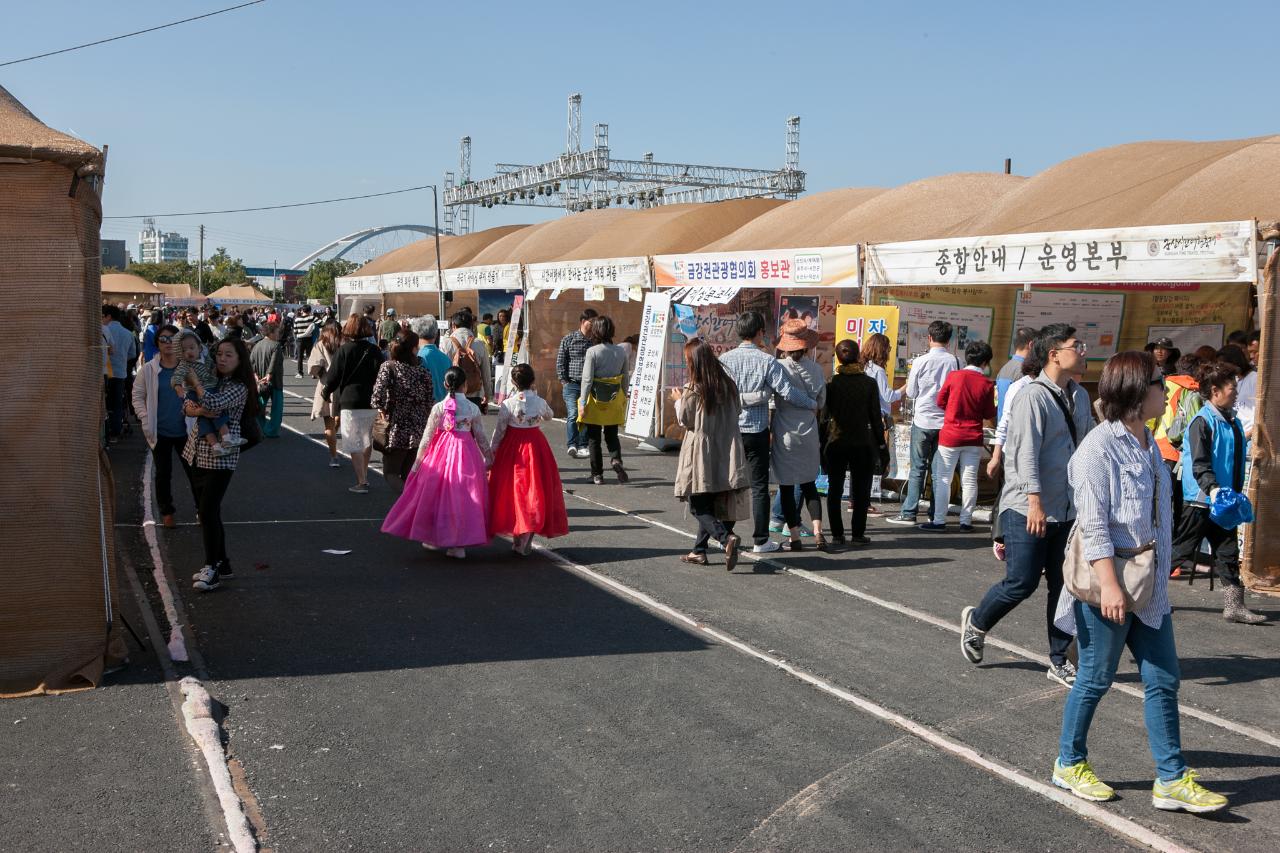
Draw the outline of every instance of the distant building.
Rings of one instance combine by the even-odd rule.
[[[105,269],[110,268],[121,271],[125,270],[130,260],[127,248],[127,241],[103,239],[100,243],[101,259],[101,267]]]
[[[296,295],[296,290],[302,279],[306,274],[306,270],[299,270],[282,268],[246,267],[246,277],[262,291],[275,296],[281,296],[283,302],[290,303],[300,301]]]
[[[188,239],[174,232],[162,232],[156,227],[155,219],[144,219],[144,228],[139,235],[139,263],[157,263],[175,261],[185,261],[189,260]]]

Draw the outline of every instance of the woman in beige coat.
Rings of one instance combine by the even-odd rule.
[[[726,557],[726,569],[732,572],[737,562],[740,538],[732,532],[734,521],[752,518],[749,474],[738,424],[740,409],[738,390],[708,344],[695,339],[684,346],[688,380],[684,388],[672,391],[678,422],[687,430],[681,445],[675,480],[675,497],[687,503],[699,526],[699,533],[692,552],[680,558],[683,563],[707,565],[707,544],[713,538],[724,546]]]
[[[330,455],[329,467],[334,468],[340,467],[337,456],[337,443],[338,413],[335,406],[322,397],[323,377],[327,374],[334,355],[342,342],[341,327],[331,318],[321,329],[318,341],[309,358],[307,364],[310,375],[317,380],[310,419],[323,418],[325,439]]]

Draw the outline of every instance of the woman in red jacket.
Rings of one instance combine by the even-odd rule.
[[[939,434],[939,446],[933,469],[933,521],[919,525],[922,530],[941,531],[946,530],[946,518],[953,474],[958,463],[961,471],[962,499],[959,528],[965,532],[972,531],[972,517],[977,498],[978,469],[983,445],[983,422],[996,417],[996,405],[993,382],[984,375],[992,358],[992,349],[986,342],[973,341],[965,349],[966,368],[948,374],[937,396],[937,404],[945,413],[944,425]]]

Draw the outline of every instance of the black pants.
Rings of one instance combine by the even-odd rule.
[[[1176,461],[1165,460],[1165,464],[1169,471],[1170,476],[1172,500],[1172,517],[1175,528],[1175,534],[1181,518],[1184,501],[1180,479],[1175,472],[1177,465]],[[1179,565],[1175,557],[1173,563],[1175,567]]]
[[[689,501],[690,511],[698,522],[699,532],[693,548],[693,553],[706,555],[709,540],[714,539],[722,545],[726,544],[733,531],[734,522],[724,522],[715,515],[714,506],[716,497],[714,493],[690,494]]]
[[[123,431],[124,417],[124,399],[126,379],[124,377],[116,378],[107,377],[105,381],[106,407],[108,416],[107,429],[107,437],[116,438],[120,437]]]
[[[590,459],[590,468],[593,476],[603,476],[603,454],[601,444],[602,438],[610,453],[612,465],[622,465],[621,448],[619,438],[619,425],[606,425],[586,424],[586,429]]]
[[[172,489],[173,457],[177,456],[181,465],[183,450],[187,440],[186,436],[175,437],[157,436],[156,445],[151,449],[155,467],[155,492],[160,515],[172,515],[175,511],[175,506]]]
[[[796,502],[795,489],[794,484],[785,484],[780,486],[779,492],[781,507],[784,519],[788,527],[798,527],[801,523],[800,509]],[[812,520],[821,521],[822,516],[821,501],[814,481],[799,485],[804,503]]]
[[[303,368],[312,351],[314,342],[312,337],[309,336],[304,339],[299,339],[296,341],[297,351],[297,374],[307,375],[307,371]]]
[[[398,494],[402,492],[408,475],[415,459],[416,448],[389,448],[382,452],[384,478],[391,487],[394,493]]]
[[[1201,540],[1208,540],[1212,556],[1212,569],[1222,583],[1227,586],[1238,587],[1243,585],[1239,573],[1239,551],[1236,531],[1224,529],[1211,520],[1208,508],[1192,504],[1184,504],[1175,532],[1172,550],[1172,566],[1193,569],[1196,564],[1199,547]]]
[[[205,469],[189,465],[188,472],[200,520],[206,564],[223,571],[228,562],[226,549],[225,534],[221,513],[221,506],[235,470]]]
[[[770,435],[768,429],[758,433],[743,433],[742,438],[752,493],[753,527],[753,540],[756,545],[766,542],[769,537],[768,527],[770,512],[769,476],[770,454]]]
[[[852,516],[850,524],[850,534],[854,539],[865,536],[874,472],[878,460],[876,449],[868,447],[841,448],[828,443],[825,456],[828,479],[828,493],[827,502],[830,527],[833,537],[843,537],[844,531],[840,504],[847,470],[850,478],[850,498],[852,506]]]

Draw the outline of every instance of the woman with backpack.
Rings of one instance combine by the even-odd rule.
[[[629,382],[626,352],[613,342],[614,324],[608,316],[597,316],[591,320],[590,331],[587,336],[593,345],[588,349],[584,357],[581,379],[582,394],[579,400],[579,424],[586,424],[590,462],[593,484],[603,484],[602,437],[611,454],[611,464],[620,484],[626,484],[630,478],[623,465],[618,434],[620,426],[625,422]]]
[[[487,411],[487,403],[492,397],[492,379],[489,352],[484,342],[474,332],[475,317],[470,310],[461,309],[451,317],[452,328],[449,334],[440,340],[439,349],[449,357],[453,366],[461,370],[465,378],[462,392],[467,399],[479,408],[482,414]]]

